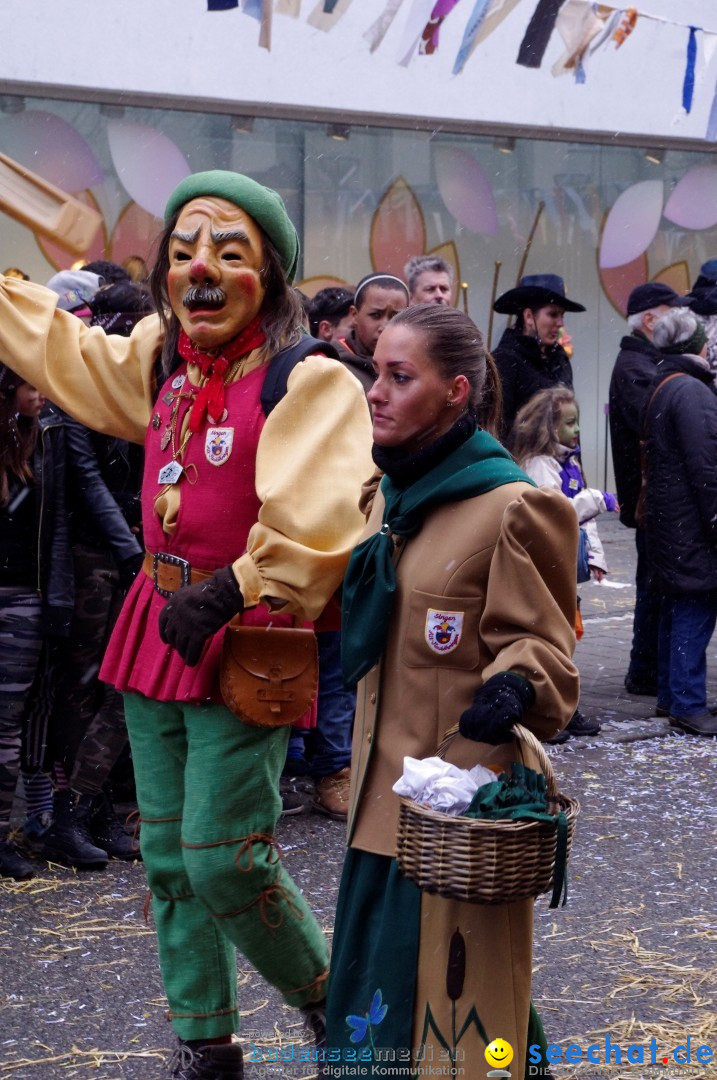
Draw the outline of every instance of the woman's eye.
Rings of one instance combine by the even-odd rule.
[[[404,374],[400,373],[395,373],[394,378],[395,382],[399,384],[403,384],[409,381],[408,377]]]

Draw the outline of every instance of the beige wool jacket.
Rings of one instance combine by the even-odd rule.
[[[455,725],[479,686],[497,672],[512,670],[528,678],[536,691],[536,703],[523,722],[538,738],[550,738],[567,724],[579,701],[579,676],[571,659],[575,644],[577,521],[573,508],[561,492],[539,489],[517,481],[473,498],[439,507],[428,514],[419,533],[405,541],[395,537],[398,587],[384,657],[359,684],[352,754],[352,794],[349,818],[349,842],[351,847],[395,857],[399,802],[391,787],[403,772],[403,756],[432,757],[447,730]],[[505,767],[517,754],[515,743],[496,747],[456,737],[447,759],[467,769],[478,762]],[[378,490],[363,538],[380,530],[384,503]],[[440,632],[449,625],[448,645]]]
[[[232,566],[248,608],[266,600],[274,610],[290,612],[308,620],[316,619],[341,582],[351,550],[365,522],[358,506],[361,485],[373,471],[370,415],[360,384],[340,363],[324,356],[313,356],[298,364],[288,379],[287,392],[265,422],[257,450],[255,483],[261,506],[256,524],[250,530],[246,551],[239,551]],[[56,308],[58,296],[44,287],[0,275],[0,360],[87,427],[137,443],[159,436],[148,428],[156,395],[155,365],[163,344],[159,318],[154,314],[140,321],[129,338],[105,334],[100,327],[87,328],[77,317]],[[183,480],[158,494],[153,507],[168,535],[175,527],[181,499],[190,497],[190,489]],[[236,379],[257,368],[262,359],[257,349],[241,362]],[[187,378],[197,385],[201,380],[200,369],[190,363]]]

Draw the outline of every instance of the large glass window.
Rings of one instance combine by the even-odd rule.
[[[0,115],[0,149],[53,182],[97,204],[105,223],[89,255],[120,260],[132,253],[148,258],[166,194],[183,169],[229,168],[243,171],[280,191],[302,238],[302,256],[298,284],[310,294],[329,279],[353,283],[373,269],[400,273],[407,255],[436,250],[457,264],[458,300],[487,334],[495,281],[499,294],[514,285],[519,272],[556,272],[564,278],[568,295],[586,305],[587,313],[566,318],[573,339],[575,383],[581,407],[585,467],[592,484],[610,484],[604,409],[612,367],[624,329],[624,299],[629,286],[660,275],[679,291],[695,279],[701,263],[717,253],[717,169],[706,155],[675,150],[658,153],[636,148],[356,126],[345,129],[327,124],[260,118],[248,120],[218,114],[29,99],[3,99]],[[16,264],[42,284],[59,267],[70,266],[78,256],[43,240],[5,214],[0,214],[0,269]],[[505,317],[495,316],[491,330],[494,345],[505,325]]]

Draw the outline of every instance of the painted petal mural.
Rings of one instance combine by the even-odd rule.
[[[491,182],[482,166],[470,152],[452,148],[447,148],[436,151],[436,176],[438,188],[443,202],[458,223],[473,233],[495,236],[498,231],[497,211]]]
[[[702,164],[693,167],[679,181],[669,197],[664,210],[665,217],[670,221],[684,228],[695,230],[708,229],[717,224],[717,165]]]
[[[647,254],[644,252],[634,260],[621,266],[610,268],[599,268],[600,281],[604,291],[613,306],[622,316],[626,316],[628,297],[633,288],[646,282],[649,276]]]
[[[138,255],[150,262],[152,247],[162,228],[162,221],[132,202],[123,209],[112,232],[111,253],[113,261],[121,264],[129,255]]]
[[[371,223],[370,244],[371,259],[374,270],[386,272],[402,277],[405,263],[413,255],[424,253],[426,234],[422,211],[411,189],[404,179],[399,177],[387,190],[381,200]]]
[[[175,186],[191,172],[184,156],[174,142],[161,132],[150,126],[122,121],[110,120],[107,126],[108,139],[113,162],[120,180],[128,193],[140,207],[156,217],[162,218],[167,198]]]
[[[663,184],[661,180],[648,180],[632,185],[617,198],[608,214],[604,227],[601,240],[599,263],[601,269],[619,268],[631,263],[647,251],[659,227],[663,205]]]
[[[76,193],[104,181],[103,171],[88,144],[72,125],[55,114],[44,110],[27,109],[17,114],[0,114],[0,143],[4,153],[53,184],[70,193]]]

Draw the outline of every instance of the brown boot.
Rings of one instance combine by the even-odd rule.
[[[340,771],[315,780],[315,793],[312,803],[314,808],[336,820],[346,821],[348,814],[351,773],[349,766]]]

